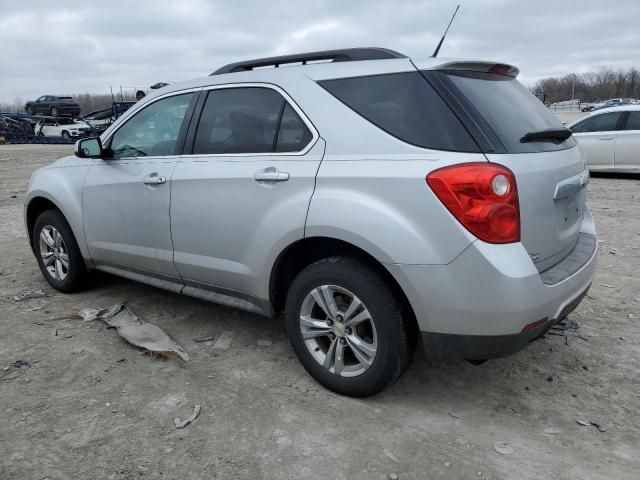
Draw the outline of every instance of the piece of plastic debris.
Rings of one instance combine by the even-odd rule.
[[[110,327],[116,328],[119,335],[132,345],[142,348],[148,351],[165,355],[174,354],[186,362],[189,358],[188,353],[176,342],[172,339],[160,328],[153,324],[144,322],[138,317],[124,304],[117,304],[105,309],[84,309],[78,314],[85,320],[100,319]]]
[[[498,441],[500,442],[495,442],[493,445],[494,450],[498,453],[502,454],[503,455],[510,455],[514,453],[514,449],[512,448],[508,442],[502,441]]]
[[[553,427],[549,427],[544,429],[544,433],[549,434],[557,434],[562,432],[562,430]]]
[[[447,414],[453,418],[460,419],[462,419],[462,414],[458,412],[450,412]]]
[[[273,344],[273,342],[269,340],[258,340],[257,342],[257,346],[262,347],[271,347]]]
[[[199,343],[212,341],[216,337],[212,336],[201,336],[193,339],[194,342],[199,342]]]
[[[234,334],[232,331],[223,331],[214,343],[213,348],[217,350],[227,350],[230,346],[232,342]]]
[[[111,403],[110,402],[106,402],[105,405],[106,407],[110,407],[111,405]]]
[[[46,293],[41,290],[31,290],[33,291],[29,291],[23,292],[13,297],[14,301],[22,301],[26,300],[39,298],[43,298],[47,296]]]
[[[194,408],[192,415],[184,420],[182,420],[178,417],[174,418],[174,423],[176,427],[176,428],[181,429],[185,427],[196,419],[200,413],[201,407],[200,405],[195,405]]]
[[[12,367],[15,368],[27,368],[31,366],[29,362],[24,360],[17,360],[9,365]]]
[[[579,420],[578,419],[577,423],[582,426],[592,426],[596,428],[601,432],[605,432],[606,428],[603,426],[597,423],[591,421]]]

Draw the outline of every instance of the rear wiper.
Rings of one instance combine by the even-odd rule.
[[[563,141],[570,137],[573,133],[570,129],[566,128],[550,128],[541,130],[533,131],[526,133],[520,140],[521,143],[525,143],[538,141],[553,140]]]

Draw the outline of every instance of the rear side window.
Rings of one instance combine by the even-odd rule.
[[[614,131],[622,113],[623,112],[611,112],[597,115],[588,118],[576,124],[572,128],[573,133],[599,132],[604,131]]]
[[[640,111],[630,111],[629,114],[626,125],[625,130],[640,130]]]
[[[458,71],[447,71],[443,72],[425,72],[425,75],[437,75],[454,87],[452,91],[467,100],[466,106],[470,114],[484,130],[490,129],[490,137],[495,136],[504,146],[505,153],[525,153],[560,150],[575,146],[575,140],[570,137],[563,142],[545,141],[522,143],[521,139],[526,133],[549,129],[564,128],[559,119],[551,112],[525,87],[517,80],[511,76],[480,72]]]
[[[252,87],[242,87],[211,90],[208,94],[197,129],[193,154],[235,154],[285,152],[301,151],[311,140],[312,136],[305,124],[279,93],[270,88]]]
[[[276,152],[293,152],[302,150],[310,141],[312,137],[311,133],[304,123],[291,106],[287,103],[283,111],[279,129],[276,147]]]
[[[319,81],[320,85],[357,113],[386,132],[403,141],[417,146],[431,149],[470,152],[479,152],[478,147],[467,131],[445,103],[418,71],[411,72]]]

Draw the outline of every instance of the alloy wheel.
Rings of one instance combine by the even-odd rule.
[[[59,231],[54,227],[50,225],[46,225],[41,230],[39,238],[39,244],[40,254],[45,268],[48,273],[53,279],[61,281],[67,277],[69,270],[69,255],[63,238]]]
[[[334,285],[321,285],[310,291],[306,296],[302,304],[299,319],[303,340],[312,357],[329,372],[342,377],[355,377],[361,375],[371,367],[376,356],[378,344],[377,332],[371,315],[362,301],[348,289]]]

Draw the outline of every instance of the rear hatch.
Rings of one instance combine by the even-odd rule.
[[[588,175],[582,155],[570,133],[550,111],[514,77],[519,71],[512,66],[480,63],[462,63],[433,67],[414,62],[425,78],[442,96],[472,135],[489,161],[506,166],[515,174],[519,196],[522,242],[539,271],[545,270],[563,259],[576,244],[586,205],[586,186]]]

